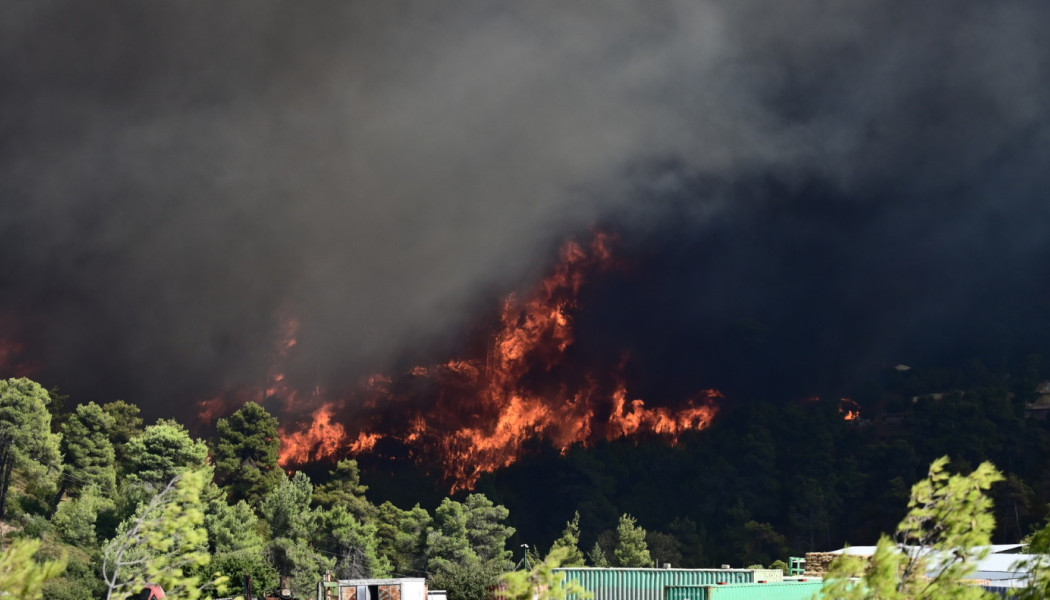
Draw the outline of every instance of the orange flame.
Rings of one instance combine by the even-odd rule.
[[[850,398],[841,398],[840,401],[839,411],[843,416],[843,420],[852,421],[857,419],[861,416],[859,404]]]
[[[415,366],[399,377],[397,381],[421,380],[436,384],[437,396],[428,409],[409,408],[395,392],[394,377],[379,374],[368,377],[352,397],[324,401],[304,427],[296,431],[282,431],[281,465],[285,466],[375,451],[377,441],[388,436],[406,445],[416,459],[438,460],[453,492],[474,487],[481,475],[510,465],[519,459],[528,440],[543,437],[565,452],[574,445],[643,434],[657,434],[675,444],[685,431],[705,429],[716,415],[719,391],[703,391],[680,408],[648,407],[642,399],[630,399],[623,381],[604,387],[596,373],[582,374],[575,383],[557,382],[538,389],[534,381],[548,376],[567,361],[567,352],[574,342],[572,317],[579,308],[578,295],[589,273],[613,266],[609,236],[598,232],[588,247],[576,242],[566,243],[555,271],[522,300],[513,294],[503,302],[499,325],[484,359],[458,359],[439,365]],[[274,375],[268,383],[267,395],[281,395],[290,408],[302,401],[294,390],[288,388],[283,376]],[[334,419],[351,404],[373,412],[371,416],[358,408],[353,420],[359,429],[353,437]],[[400,426],[380,423],[379,407],[399,406]],[[277,358],[282,360],[294,346],[297,324],[283,329],[292,343],[281,343]],[[202,403],[202,413],[213,409],[210,403]],[[605,378],[621,379],[616,371]],[[320,402],[320,391],[313,395]]]
[[[344,441],[347,436],[345,428],[341,424],[331,422],[335,412],[331,404],[325,404],[313,413],[313,421],[308,429],[292,433],[282,433],[282,441],[279,459],[280,465],[307,463],[336,455],[344,446]]]

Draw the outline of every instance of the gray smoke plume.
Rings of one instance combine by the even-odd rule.
[[[610,1],[583,6],[554,2],[348,2],[302,3],[123,1],[95,3],[46,1],[6,3],[0,25],[0,311],[45,365],[46,383],[61,386],[77,400],[127,398],[168,414],[222,388],[265,378],[280,320],[293,315],[303,322],[297,353],[300,370],[319,378],[352,377],[430,348],[451,348],[499,294],[531,282],[551,264],[557,243],[598,223],[623,229],[633,252],[649,253],[653,281],[636,282],[624,331],[669,327],[630,316],[667,300],[694,329],[690,345],[724,324],[750,319],[812,324],[817,347],[840,354],[848,341],[862,354],[901,346],[890,332],[933,322],[952,327],[982,307],[992,282],[1010,286],[1001,295],[1045,293],[1048,75],[1047,6],[1039,2],[939,2]],[[835,306],[827,323],[811,311],[824,304]]]

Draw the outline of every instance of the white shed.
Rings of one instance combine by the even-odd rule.
[[[356,579],[319,582],[318,587],[317,600],[427,600],[428,596],[426,582],[424,578],[397,578],[395,579]]]

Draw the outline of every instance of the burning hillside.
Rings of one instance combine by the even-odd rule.
[[[290,466],[372,451],[380,440],[389,439],[404,445],[416,461],[436,461],[454,490],[474,487],[481,474],[511,465],[521,456],[525,442],[535,438],[548,440],[564,452],[574,445],[643,434],[663,436],[674,444],[684,431],[704,429],[716,415],[719,391],[703,390],[676,408],[648,407],[643,400],[631,398],[620,368],[601,372],[577,366],[571,359],[574,314],[581,308],[577,298],[589,274],[613,266],[609,237],[599,232],[589,244],[565,243],[556,269],[527,296],[510,295],[503,303],[498,325],[487,346],[485,356],[414,367],[401,374],[371,376],[352,392],[335,397],[319,387],[306,394],[290,386],[277,368],[269,377],[265,397],[277,399],[288,414],[309,414],[299,427],[286,424],[282,434],[281,465]],[[202,415],[209,420],[246,400],[246,392],[228,394],[202,404]],[[278,364],[294,349],[297,321],[289,318],[274,354]]]

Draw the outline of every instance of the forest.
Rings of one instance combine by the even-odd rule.
[[[41,539],[37,560],[65,561],[65,573],[43,584],[50,599],[117,597],[147,577],[187,593],[216,593],[215,585],[251,576],[258,590],[272,590],[286,577],[298,597],[309,597],[325,571],[340,577],[427,577],[432,588],[448,588],[456,598],[480,597],[498,576],[526,557],[534,563],[560,547],[567,564],[599,566],[650,566],[667,563],[683,567],[772,565],[808,551],[871,544],[894,527],[907,510],[909,490],[936,457],[950,455],[952,471],[966,474],[988,460],[1004,474],[990,489],[995,518],[993,542],[1021,542],[1045,519],[1050,495],[1047,422],[1039,414],[1050,361],[1034,355],[1009,370],[992,371],[976,361],[955,369],[890,368],[850,398],[725,402],[711,428],[690,433],[673,446],[660,439],[633,438],[570,448],[565,454],[538,439],[518,464],[481,477],[476,489],[453,494],[421,464],[398,463],[363,455],[290,473],[278,465],[280,422],[261,405],[250,401],[203,433],[169,418],[145,424],[138,407],[126,401],[81,404],[26,378],[0,381],[0,511],[5,542]]]

